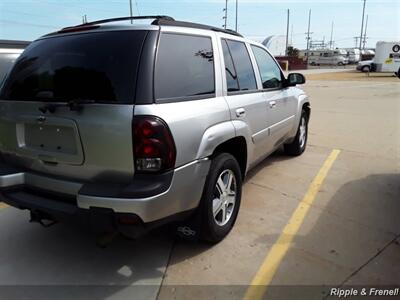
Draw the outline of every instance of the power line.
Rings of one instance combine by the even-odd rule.
[[[59,29],[59,27],[45,24],[39,24],[24,22],[9,20],[4,19],[0,19],[0,23],[7,24],[7,23],[11,24],[27,26],[39,27],[44,28]]]

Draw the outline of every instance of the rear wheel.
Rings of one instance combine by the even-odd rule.
[[[362,72],[370,72],[370,66],[363,66],[361,69]]]
[[[297,133],[293,141],[289,144],[285,144],[284,147],[285,153],[289,155],[296,156],[300,155],[305,151],[307,142],[308,134],[308,118],[307,113],[303,108],[302,112],[299,126],[297,132]]]
[[[222,153],[214,157],[210,169],[205,185],[201,202],[201,231],[200,235],[202,239],[211,242],[216,243],[222,240],[231,230],[236,220],[238,213],[241,199],[242,179],[239,165],[236,159],[231,155],[227,153]]]
[[[338,62],[337,65],[339,66],[343,66],[345,64],[342,62]]]

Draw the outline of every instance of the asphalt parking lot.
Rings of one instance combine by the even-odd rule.
[[[291,299],[287,292],[309,293],[303,299],[323,299],[327,295],[324,286],[342,286],[399,285],[400,278],[400,81],[395,77],[376,78],[372,75],[366,79],[355,76],[341,80],[339,75],[317,77],[314,73],[304,87],[311,98],[312,108],[308,146],[304,155],[294,158],[287,157],[280,150],[249,173],[244,186],[241,210],[236,224],[230,235],[218,245],[212,246],[206,244],[176,240],[162,230],[134,241],[117,238],[106,248],[97,248],[93,236],[78,229],[59,224],[46,229],[28,222],[28,212],[0,205],[0,298],[7,299],[23,294],[40,299],[52,298],[67,299],[211,299],[218,298],[241,299],[252,295],[247,286],[252,282],[267,283],[255,295],[265,295],[272,299]],[[321,182],[310,191],[322,170],[327,171]],[[46,294],[39,289],[46,285]],[[326,168],[328,158],[331,165]],[[298,294],[294,299],[302,299]]]

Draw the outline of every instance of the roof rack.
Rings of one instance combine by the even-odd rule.
[[[243,37],[241,34],[233,30],[228,29],[224,29],[212,26],[201,24],[189,22],[179,21],[175,21],[175,20],[171,18],[172,19],[159,18],[161,19],[157,19],[152,22],[152,25],[157,25],[172,26],[185,27],[201,29],[212,30],[217,32],[221,32],[241,37]]]
[[[155,19],[151,24],[156,25],[184,27],[202,29],[211,30],[241,37],[244,37],[237,32],[229,29],[223,29],[212,26],[201,24],[181,21],[177,21],[173,18],[169,16],[163,15],[156,15],[152,16],[135,16],[121,17],[106,19],[90,22],[68,27],[63,28],[58,32],[63,32],[84,27],[90,27],[96,25],[113,22],[131,20]]]
[[[120,21],[131,20],[156,19],[155,20],[155,21],[163,19],[164,20],[175,21],[172,17],[164,15],[156,15],[152,16],[135,16],[121,17],[105,19],[80,24],[73,26],[66,27],[61,30],[62,31],[74,28],[82,27],[86,26],[90,26],[107,23]]]

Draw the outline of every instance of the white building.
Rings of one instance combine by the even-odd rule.
[[[265,46],[266,46],[273,56],[285,56],[286,52],[286,36],[284,35],[273,35],[268,37],[261,43]]]

